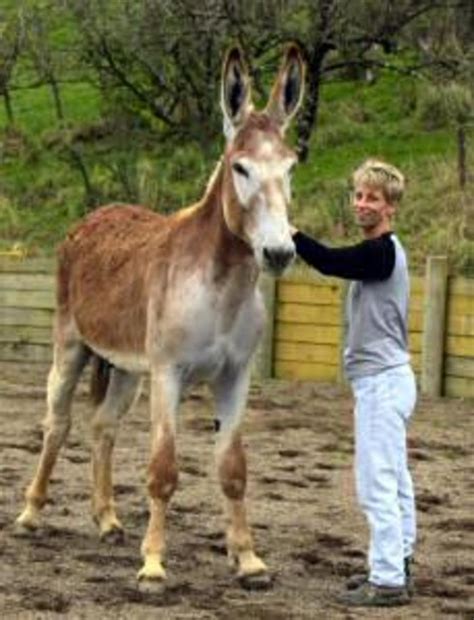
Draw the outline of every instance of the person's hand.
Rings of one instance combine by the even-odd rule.
[[[291,236],[294,236],[298,231],[298,229],[294,226],[291,224],[289,224],[290,232]]]

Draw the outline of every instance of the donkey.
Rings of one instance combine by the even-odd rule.
[[[92,512],[102,538],[120,539],[124,531],[115,511],[111,470],[113,449],[119,421],[135,402],[143,373],[150,373],[151,435],[151,456],[148,469],[149,521],[142,545],[143,564],[137,578],[150,586],[167,578],[163,565],[165,512],[178,483],[175,443],[177,410],[184,387],[199,381],[208,381],[216,406],[216,465],[229,520],[226,533],[228,554],[237,566],[237,577],[249,584],[270,578],[266,564],[256,555],[245,507],[246,459],[241,437],[241,422],[248,392],[250,361],[264,326],[264,306],[256,282],[262,269],[277,277],[292,263],[295,253],[286,212],[290,199],[290,171],[298,157],[284,142],[284,131],[302,102],[305,68],[298,46],[289,45],[265,110],[256,112],[251,102],[249,73],[240,48],[230,49],[223,63],[221,97],[227,144],[200,202],[166,217],[139,206],[111,205],[97,209],[76,226],[59,248],[53,362],[48,379],[43,445],[35,477],[26,492],[26,505],[17,522],[21,528],[36,529],[47,495],[48,480],[71,425],[70,409],[75,387],[87,361],[92,360],[96,407],[92,420]]]

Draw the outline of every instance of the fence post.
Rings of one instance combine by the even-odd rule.
[[[444,347],[448,272],[448,261],[446,256],[432,256],[427,258],[423,310],[422,364],[421,373],[421,389],[424,394],[434,397],[440,396],[442,392]]]
[[[273,375],[273,361],[274,339],[275,307],[276,285],[275,278],[263,274],[260,278],[259,286],[264,299],[266,310],[266,321],[263,335],[255,357],[254,370],[254,377],[260,380],[271,378]]]

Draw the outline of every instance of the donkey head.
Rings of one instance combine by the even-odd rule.
[[[267,105],[263,111],[256,113],[251,102],[250,83],[248,71],[239,48],[232,49],[228,54],[223,65],[222,86],[222,107],[224,115],[224,129],[227,139],[224,162],[224,215],[229,229],[249,244],[259,266],[275,275],[280,275],[295,257],[295,249],[289,229],[287,210],[290,200],[290,180],[291,170],[297,161],[296,153],[284,142],[285,129],[301,104],[304,81],[304,66],[300,51],[295,45],[290,45],[287,50]]]

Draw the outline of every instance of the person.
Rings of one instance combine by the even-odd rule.
[[[324,274],[351,280],[347,300],[348,325],[344,354],[344,369],[353,391],[355,403],[355,472],[358,501],[368,520],[370,535],[367,575],[353,577],[337,600],[348,606],[394,606],[408,603],[411,595],[410,566],[416,534],[414,489],[407,462],[406,428],[416,402],[416,385],[407,345],[407,320],[409,296],[409,278],[405,251],[392,229],[392,220],[404,192],[405,178],[398,169],[385,162],[368,159],[353,173],[353,205],[356,221],[365,240],[351,247],[330,248],[293,227],[292,234],[297,253],[307,264]]]

